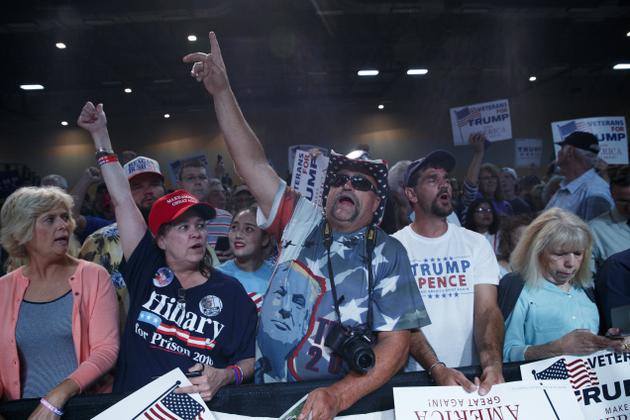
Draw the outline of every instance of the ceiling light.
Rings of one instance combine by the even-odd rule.
[[[60,49],[64,49],[66,48],[66,44],[61,42],[59,42],[55,44],[56,48]]]
[[[357,73],[358,76],[377,76],[379,73],[379,71],[377,70],[359,70]]]
[[[380,110],[384,109],[384,105],[383,104],[379,104],[378,107],[379,111]]]
[[[61,125],[64,126],[68,126],[68,122],[66,121],[61,121]]]
[[[425,75],[428,73],[428,69],[420,68],[416,69],[408,69],[406,74],[409,75]]]
[[[533,75],[531,76],[530,76],[528,80],[531,82],[533,82],[537,80],[537,77]]]
[[[613,68],[615,70],[629,70],[630,68],[630,63],[618,63],[620,64],[616,64]]]
[[[162,116],[166,119],[170,118],[170,114],[166,113]]]
[[[193,42],[197,41],[197,36],[193,34],[189,34],[191,35],[188,35],[187,39],[189,40],[187,41]]]
[[[127,94],[132,93],[132,89],[130,88],[125,88],[124,90],[125,94],[126,92]]]
[[[630,37],[630,32],[629,32],[625,35],[628,37]]]
[[[24,90],[43,90],[44,88],[44,86],[40,84],[22,84],[24,85],[20,85],[20,88]]]

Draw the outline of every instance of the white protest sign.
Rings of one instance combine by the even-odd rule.
[[[323,190],[329,158],[321,154],[314,158],[308,151],[297,150],[295,156],[294,164],[292,174],[291,187],[312,202],[321,207]]]
[[[520,381],[493,385],[488,395],[480,396],[476,393],[468,393],[459,386],[434,386],[393,388],[396,420],[451,420],[462,419],[489,420],[493,419],[512,420],[563,420],[567,419],[576,420],[583,419],[579,406],[571,397],[571,387],[564,383],[545,385],[531,381]]]
[[[575,131],[580,131],[589,132],[595,135],[599,140],[600,151],[598,157],[609,164],[628,164],[628,138],[625,117],[621,116],[613,116],[609,117],[600,117],[586,118],[553,122],[551,124],[556,156],[561,147],[554,143],[561,141],[570,134]]]
[[[475,104],[450,109],[450,114],[453,138],[454,142],[456,146],[469,144],[468,140],[470,135],[477,132],[483,132],[489,141],[493,142],[512,138],[510,109],[508,100],[504,99],[490,102]]]
[[[318,150],[323,154],[328,154],[328,149],[320,146],[307,144],[301,144],[297,145],[293,145],[288,148],[288,168],[290,169],[294,167],[295,154],[298,150],[307,151],[314,149]]]
[[[542,139],[514,139],[515,151],[515,166],[520,168],[536,166],[537,167],[541,165],[542,155]]]
[[[544,380],[549,383],[553,380],[563,380],[562,382],[570,384],[576,399],[580,403],[585,420],[625,420],[630,419],[630,353],[617,353],[602,351],[586,356],[563,356],[521,365],[521,375],[524,380],[529,379]]]
[[[198,393],[192,394],[178,394],[174,392],[177,387],[190,386],[190,382],[179,367],[156,379],[125,398],[92,419],[95,420],[129,420],[138,418],[159,419],[197,419],[214,420],[215,418]]]

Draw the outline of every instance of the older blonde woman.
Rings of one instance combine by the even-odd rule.
[[[100,266],[68,256],[68,246],[75,223],[71,215],[72,198],[57,187],[27,187],[18,190],[8,197],[0,213],[2,229],[0,235],[2,244],[11,257],[23,259],[26,264],[0,278],[0,340],[2,347],[0,354],[0,400],[41,397],[40,403],[33,413],[32,418],[59,418],[63,413],[63,406],[73,396],[89,388],[115,365],[119,344],[116,295],[107,272]],[[102,383],[98,390],[104,390]]]
[[[607,348],[621,350],[626,345],[621,341],[596,335],[599,329],[599,317],[597,307],[585,291],[591,284],[590,262],[592,238],[589,228],[580,218],[564,210],[552,208],[539,216],[528,226],[512,254],[510,263],[515,272],[511,277],[520,276],[524,284],[513,309],[507,318],[503,353],[505,361],[534,360],[566,354],[586,354]]]

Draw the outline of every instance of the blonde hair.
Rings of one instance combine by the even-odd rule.
[[[32,239],[35,222],[41,215],[59,206],[63,206],[68,212],[69,216],[70,234],[74,231],[76,224],[72,216],[73,201],[70,195],[57,187],[24,187],[17,190],[7,198],[0,212],[0,221],[2,227],[0,231],[0,242],[11,257],[15,259],[23,259],[27,258],[26,244]]]
[[[538,216],[526,229],[513,252],[510,259],[510,263],[514,270],[520,273],[528,286],[539,286],[542,282],[541,260],[544,252],[552,252],[556,250],[571,251],[579,250],[583,252],[583,258],[579,268],[571,282],[576,287],[586,288],[592,285],[592,275],[590,269],[592,236],[588,225],[578,217],[568,211],[558,208],[551,208]]]

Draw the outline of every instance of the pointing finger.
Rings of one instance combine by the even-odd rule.
[[[213,31],[210,31],[209,34],[211,53],[215,55],[216,57],[220,58],[222,57],[220,48],[216,35]]]

